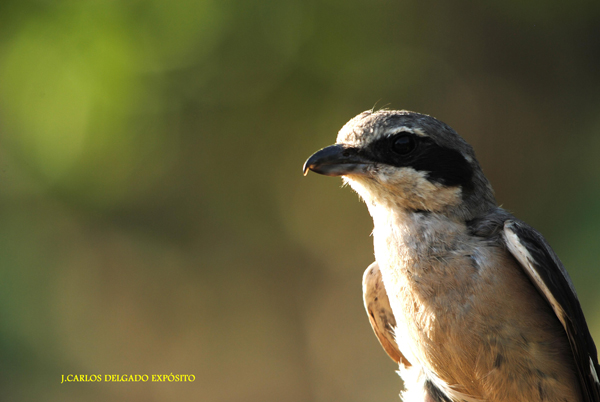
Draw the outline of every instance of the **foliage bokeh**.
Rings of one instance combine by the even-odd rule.
[[[314,151],[333,142],[337,131],[352,116],[371,107],[406,108],[434,115],[454,127],[473,145],[502,205],[543,232],[560,255],[573,278],[595,339],[600,341],[600,264],[600,162],[600,3],[591,1],[408,1],[188,0],[73,1],[5,0],[0,5],[0,380],[5,400],[143,400],[262,401],[397,400],[400,381],[373,336],[362,307],[360,282],[363,269],[372,261],[371,222],[364,205],[335,179],[300,174],[303,160]],[[60,383],[62,374],[195,374],[194,383]]]

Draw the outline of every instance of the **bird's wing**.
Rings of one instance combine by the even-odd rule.
[[[402,363],[406,368],[411,365],[400,351],[396,342],[394,335],[394,330],[396,326],[396,321],[390,305],[388,297],[383,283],[381,274],[377,262],[373,262],[366,270],[363,276],[363,297],[366,310],[372,327],[381,345],[392,360],[399,364]]]
[[[518,261],[538,290],[551,306],[564,328],[568,337],[584,398],[586,402],[600,402],[600,384],[597,376],[600,371],[595,344],[591,336],[583,313],[572,283],[563,265],[540,233],[522,222],[514,220],[507,220],[504,224],[503,237],[509,250]]]

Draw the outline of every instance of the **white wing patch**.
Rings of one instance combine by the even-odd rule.
[[[552,307],[555,313],[565,328],[566,328],[566,324],[565,319],[566,315],[562,307],[558,302],[539,274],[534,265],[534,260],[526,248],[521,242],[517,234],[505,225],[503,234],[509,250],[522,266],[527,274],[537,287],[544,295]]]
[[[594,363],[591,357],[589,357],[590,368],[590,372],[591,372],[594,379],[597,384],[600,384],[600,383],[597,372],[596,371]]]

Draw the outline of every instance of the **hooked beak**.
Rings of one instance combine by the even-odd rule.
[[[308,158],[303,167],[303,172],[306,177],[309,170],[319,174],[330,176],[353,175],[366,175],[368,170],[375,163],[359,154],[358,149],[340,144],[336,144],[324,148],[316,152]]]

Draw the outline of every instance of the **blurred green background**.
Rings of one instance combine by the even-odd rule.
[[[316,175],[302,176],[301,165],[312,152],[334,142],[337,130],[355,114],[372,107],[405,108],[433,115],[454,127],[473,145],[502,205],[544,233],[571,273],[596,340],[600,342],[600,62],[600,1],[507,1],[275,0],[127,0],[3,0],[0,4],[0,384],[3,400],[74,401],[397,401],[400,384],[394,366],[377,343],[362,307],[361,273],[373,259],[370,217],[358,197],[337,180]],[[60,383],[62,374],[170,374],[195,374],[194,383]]]

